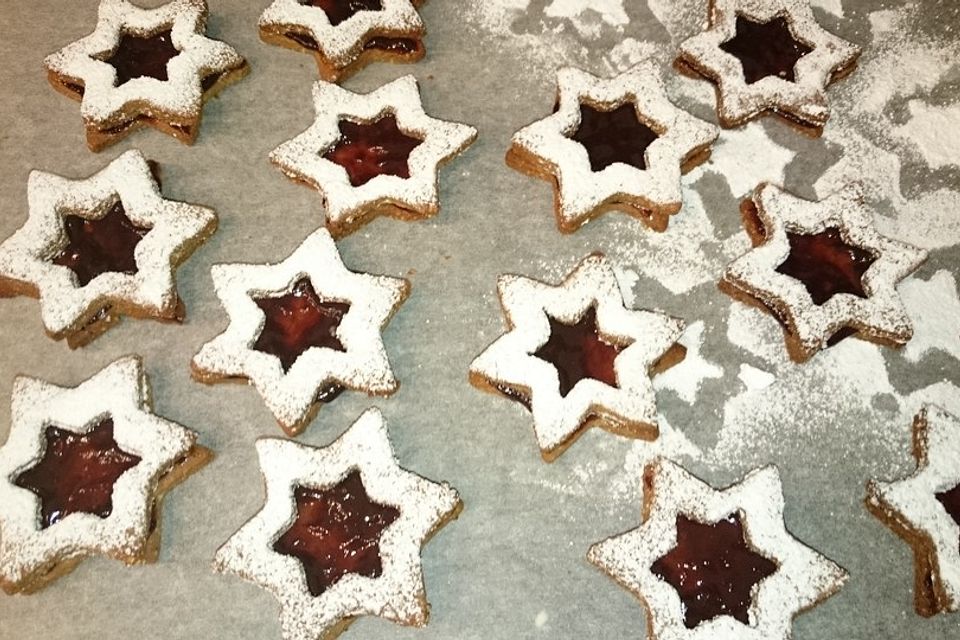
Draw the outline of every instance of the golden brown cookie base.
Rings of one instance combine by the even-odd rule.
[[[150,127],[161,131],[191,146],[197,137],[202,116],[202,105],[195,118],[184,118],[182,114],[172,114],[156,110],[147,102],[134,102],[127,105],[117,118],[104,123],[85,122],[86,143],[92,151],[97,152],[125,138],[132,133],[145,127]],[[203,104],[217,95],[225,88],[246,76],[249,71],[249,65],[244,61],[242,65],[221,74],[214,84],[205,90],[201,100]],[[82,100],[83,92],[83,84],[81,80],[64,76],[48,70],[47,76],[50,84],[60,93],[78,101]]]
[[[144,307],[114,296],[107,295],[98,299],[89,309],[87,313],[79,318],[66,330],[59,332],[46,331],[47,335],[54,340],[65,340],[72,350],[88,344],[119,322],[123,315],[138,319],[151,319],[163,322],[182,323],[186,312],[183,301],[175,295],[164,308]],[[171,256],[171,269],[174,270],[214,233],[217,227],[217,217],[212,217],[210,223],[175,253]],[[22,296],[39,298],[39,291],[33,283],[27,283],[0,276],[0,298]]]
[[[563,205],[556,173],[556,167],[519,145],[513,143],[506,155],[506,164],[512,168],[527,175],[552,182],[554,187],[554,213],[558,228],[563,233],[572,233],[591,220],[611,211],[623,212],[640,220],[653,231],[664,232],[668,227],[670,217],[680,211],[682,203],[656,204],[642,197],[628,194],[616,194],[592,210],[586,217],[576,220],[567,220],[563,215]],[[711,153],[710,143],[692,150],[681,165],[681,172],[685,174],[708,159]]]
[[[200,445],[194,445],[184,458],[178,461],[158,479],[153,495],[153,503],[151,507],[152,528],[143,548],[139,554],[109,554],[115,559],[130,565],[144,564],[156,562],[159,554],[162,502],[167,492],[204,466],[214,457],[212,451]],[[85,550],[80,550],[78,555],[53,561],[17,583],[0,580],[0,589],[9,594],[31,594],[40,591],[56,580],[72,572],[90,553]]]
[[[589,429],[595,426],[616,435],[634,439],[653,441],[659,436],[659,429],[657,425],[644,422],[624,420],[622,416],[614,415],[608,412],[605,407],[597,405],[591,407],[590,413],[577,430],[551,450],[541,450],[541,456],[545,462],[554,462]],[[491,379],[472,371],[469,374],[469,381],[475,387],[481,390],[503,396],[520,403],[529,410],[531,403],[531,392],[529,388]],[[682,361],[686,354],[686,347],[676,342],[649,370],[650,377],[663,372]]]

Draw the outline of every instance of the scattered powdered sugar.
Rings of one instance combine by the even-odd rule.
[[[708,14],[707,2],[703,0],[647,0],[648,7],[657,19],[667,31],[674,42],[688,38],[707,26]]]
[[[738,129],[725,130],[713,148],[710,159],[691,173],[690,179],[696,180],[700,172],[713,172],[725,178],[734,197],[741,198],[763,182],[771,182],[779,185],[783,185],[786,167],[795,159],[795,152],[772,141],[760,122],[752,122]]]
[[[842,0],[811,0],[811,6],[822,9],[840,18],[844,18],[844,13]]]
[[[621,29],[631,21],[624,8],[624,0],[595,0],[588,5],[581,0],[553,0],[544,10],[544,15],[551,18],[567,18],[581,36],[596,38],[601,34],[603,25],[609,25]]]
[[[954,276],[948,270],[939,270],[927,281],[916,278],[907,279],[900,287],[901,296],[914,324],[914,336],[904,349],[904,355],[910,362],[918,362],[931,350],[940,350],[960,360],[960,301]]]
[[[776,381],[776,376],[773,374],[745,363],[742,363],[737,377],[745,386],[748,391],[762,390],[768,387]]]
[[[685,358],[678,364],[659,374],[654,379],[654,388],[658,390],[668,389],[674,391],[684,402],[693,405],[705,379],[718,379],[723,377],[724,371],[722,367],[703,358],[701,351],[704,341],[705,323],[701,319],[688,326],[678,342],[686,348]]]
[[[908,104],[910,118],[905,124],[893,130],[894,134],[914,143],[930,167],[935,169],[949,165],[960,165],[960,102],[944,107],[931,106],[918,100],[911,100]]]

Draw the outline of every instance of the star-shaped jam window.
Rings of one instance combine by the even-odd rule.
[[[0,295],[29,295],[40,298],[41,316],[47,334],[56,339],[65,339],[71,348],[79,347],[100,335],[123,315],[180,322],[184,317],[184,307],[177,293],[174,274],[176,267],[214,232],[218,218],[210,208],[166,199],[161,195],[156,165],[148,162],[138,151],[127,151],[93,176],[82,179],[70,179],[39,171],[31,172],[28,183],[29,214],[23,226],[0,245]]]
[[[752,603],[751,595],[757,583],[774,573],[777,568],[776,564],[751,549],[744,539],[743,527],[738,514],[733,514],[715,523],[705,524],[678,514],[676,521],[677,542],[675,547],[651,565],[651,571],[676,589],[684,605],[684,623],[687,628],[694,628],[701,623],[722,615],[729,615],[744,624],[749,624],[749,610]]]
[[[209,383],[246,377],[255,386],[282,428],[290,435],[298,435],[307,425],[322,402],[332,401],[344,389],[360,390],[372,395],[390,395],[399,386],[391,369],[380,332],[409,293],[409,283],[404,279],[350,272],[344,265],[331,235],[323,228],[309,236],[289,257],[277,264],[220,264],[212,269],[215,289],[231,321],[226,330],[202,347],[192,362],[194,378]]]
[[[643,520],[639,527],[592,545],[587,559],[639,598],[647,608],[650,637],[683,639],[738,638],[745,640],[790,640],[793,618],[837,592],[848,577],[843,569],[796,539],[786,530],[783,519],[784,502],[779,474],[774,466],[752,471],[740,483],[718,491],[669,460],[659,458],[644,467]]]
[[[659,70],[651,63],[643,62],[612,78],[599,78],[573,67],[558,71],[558,101],[554,113],[515,132],[506,159],[508,164],[519,171],[554,182],[555,191],[555,213],[560,231],[572,232],[593,218],[609,210],[619,210],[639,218],[657,232],[665,230],[670,217],[681,209],[681,175],[707,159],[711,145],[718,135],[718,129],[678,108],[668,99]]]
[[[871,480],[867,486],[866,504],[869,510],[913,548],[915,568],[915,610],[925,618],[940,613],[960,611],[960,463],[960,418],[935,405],[922,406],[913,423],[913,454],[916,460],[916,471],[907,477],[889,482]]]
[[[340,82],[371,62],[378,61],[399,62],[414,62],[424,57],[425,49],[422,40],[425,31],[423,23],[416,9],[423,0],[275,0],[261,15],[259,21],[260,38],[266,42],[310,54],[314,57],[321,79],[330,82]]]
[[[717,112],[722,127],[736,127],[767,112],[783,117],[803,130],[818,136],[830,115],[825,92],[827,86],[853,70],[861,50],[857,46],[824,30],[816,20],[808,0],[713,0],[710,5],[705,31],[681,43],[677,62],[680,69],[715,82],[718,90]]]
[[[113,509],[112,497],[114,484],[123,473],[140,462],[140,458],[122,450],[113,438],[113,420],[106,418],[93,427],[90,431],[80,434],[53,426],[46,427],[44,456],[34,465],[17,475],[14,482],[17,486],[30,490],[41,499],[40,526],[44,528],[51,526],[72,513],[90,513],[102,518],[108,517]]]
[[[348,573],[374,578],[380,576],[383,570],[379,547],[379,541],[383,531],[400,516],[396,508],[375,503],[367,495],[359,472],[353,471],[343,481],[327,489],[320,490],[299,486],[294,489],[297,515],[292,525],[275,541],[273,549],[279,553],[295,557],[303,564],[309,590],[312,595],[319,596]]]
[[[682,360],[685,350],[677,341],[683,329],[683,322],[659,312],[627,309],[612,267],[600,253],[586,258],[556,287],[521,276],[505,275],[498,279],[499,296],[510,330],[488,347],[470,366],[470,381],[481,389],[492,391],[524,404],[533,414],[534,431],[543,457],[548,463],[560,455],[586,428],[594,424],[628,437],[655,439],[658,434],[656,405],[651,376]]]
[[[356,122],[345,120],[339,121],[340,138],[332,148],[323,155],[325,159],[340,165],[346,170],[352,187],[362,186],[378,175],[391,175],[403,178],[410,178],[409,159],[410,153],[422,142],[420,139],[406,135],[398,128],[395,116],[388,114],[370,123]]]
[[[873,226],[873,213],[864,204],[859,185],[852,184],[820,201],[806,201],[770,184],[762,184],[741,205],[744,225],[755,247],[729,265],[720,284],[721,288],[735,298],[758,305],[770,312],[784,328],[787,350],[793,361],[804,362],[819,351],[851,335],[885,344],[902,345],[912,337],[912,327],[896,289],[897,283],[920,265],[926,258],[925,251],[880,235]]]
[[[778,77],[791,82],[795,82],[795,68],[798,61],[814,49],[793,37],[787,18],[780,16],[763,23],[756,22],[742,15],[736,15],[736,35],[719,46],[722,50],[734,56],[740,61],[747,84],[753,84],[768,76]]]
[[[150,229],[136,225],[126,216],[122,202],[117,201],[102,218],[87,218],[76,215],[65,215],[63,222],[67,243],[52,259],[52,263],[70,268],[75,273],[79,286],[84,286],[101,274],[112,272],[134,275],[138,271],[135,254],[136,247]]]
[[[172,0],[159,8],[145,9],[124,0],[101,0],[96,28],[92,33],[48,56],[44,62],[51,85],[58,91],[80,102],[88,147],[97,152],[143,127],[155,128],[191,145],[198,134],[203,104],[226,87],[246,75],[249,65],[231,46],[205,36],[208,9],[205,0]]]
[[[377,615],[403,625],[423,626],[427,622],[428,610],[419,552],[426,540],[459,514],[462,505],[456,490],[402,469],[397,463],[382,414],[371,408],[334,442],[325,448],[314,448],[286,440],[264,438],[256,443],[267,494],[263,508],[224,543],[213,560],[217,571],[236,574],[272,592],[279,600],[281,629],[286,640],[310,640],[337,636],[357,616]]]
[[[438,173],[440,165],[453,158],[473,142],[477,133],[473,127],[428,116],[423,110],[418,85],[413,76],[404,76],[367,94],[356,94],[331,83],[317,82],[312,89],[316,116],[312,125],[302,133],[278,146],[269,157],[287,177],[317,189],[323,197],[327,229],[337,238],[347,235],[377,216],[386,215],[405,220],[428,218],[439,211]]]
[[[63,387],[21,375],[13,385],[11,431],[0,453],[0,585],[7,593],[32,593],[71,571],[84,557],[97,554],[112,557],[130,565],[156,561],[160,542],[161,502],[165,493],[207,462],[212,454],[197,443],[196,433],[152,414],[148,381],[139,357],[130,356],[117,360],[77,387]]]

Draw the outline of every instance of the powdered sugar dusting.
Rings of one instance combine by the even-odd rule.
[[[894,130],[894,134],[914,143],[930,167],[937,168],[949,165],[960,165],[960,103],[944,107],[931,106],[918,100],[911,100],[908,104],[910,117],[906,123]]]

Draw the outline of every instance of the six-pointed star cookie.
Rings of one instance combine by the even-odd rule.
[[[640,598],[647,608],[649,637],[661,640],[786,640],[791,637],[792,618],[837,592],[848,576],[844,570],[788,534],[783,521],[784,502],[779,474],[775,467],[766,467],[748,474],[741,482],[723,490],[714,489],[669,460],[659,458],[644,469],[643,522],[637,528],[591,546],[587,559]]]
[[[720,284],[722,289],[737,299],[758,305],[770,311],[784,327],[788,351],[795,361],[803,362],[820,350],[849,335],[898,346],[908,341],[912,334],[911,324],[896,290],[896,284],[925,261],[926,251],[882,236],[874,228],[871,211],[864,204],[859,185],[852,184],[817,202],[803,200],[772,184],[762,184],[741,205],[745,226],[755,247],[728,266]]]
[[[866,503],[869,510],[913,547],[915,558],[915,606],[918,613],[925,616],[960,610],[960,419],[935,406],[927,406],[915,417],[913,425],[913,452],[917,462],[917,470],[909,477],[893,482],[868,482]]]
[[[218,549],[214,562],[216,570],[235,573],[271,591],[281,603],[281,631],[287,640],[333,639],[359,615],[377,615],[404,625],[424,626],[429,610],[425,595],[420,555],[421,547],[436,531],[459,514],[462,504],[456,491],[446,485],[433,482],[398,467],[381,413],[369,408],[335,443],[320,449],[278,439],[259,439],[257,447],[266,487],[265,507]]]
[[[438,166],[464,150],[476,138],[476,129],[467,125],[432,118],[424,112],[416,79],[412,76],[404,76],[368,94],[357,94],[319,80],[312,89],[316,120],[307,130],[276,148],[270,155],[271,160],[290,178],[307,184],[322,192],[326,214],[326,225],[335,238],[347,235],[375,216],[384,214],[404,219],[419,219],[434,215],[439,211]]]
[[[57,340],[65,337],[72,348],[94,339],[123,315],[181,321],[184,308],[175,289],[174,268],[214,231],[218,219],[210,208],[164,199],[151,167],[138,151],[127,151],[91,178],[73,180],[40,171],[31,172],[28,183],[29,216],[23,227],[0,245],[0,296],[29,295],[40,298],[42,320],[48,334]]]
[[[321,228],[306,239],[295,252],[279,264],[220,264],[211,268],[216,291],[231,321],[224,332],[202,347],[193,360],[194,377],[208,383],[229,379],[246,378],[255,386],[279,423],[289,435],[296,435],[306,427],[321,402],[334,399],[344,387],[377,395],[390,395],[399,386],[389,364],[380,331],[409,293],[409,283],[405,279],[357,273],[347,270],[329,233]]]
[[[204,36],[208,10],[205,0],[174,0],[156,9],[142,9],[125,0],[101,0],[95,32],[46,57],[45,62],[50,83],[60,92],[81,102],[81,113],[85,126],[88,146],[96,152],[144,126],[154,127],[188,144],[196,138],[204,102],[247,73],[248,65],[229,45]]]
[[[829,117],[825,91],[827,85],[851,72],[861,51],[858,47],[824,30],[816,21],[808,0],[709,0],[708,23],[704,32],[687,40],[680,45],[678,64],[682,70],[689,69],[714,81],[717,86],[718,116],[723,127],[736,127],[767,111],[773,111],[817,135]]]
[[[425,30],[416,8],[423,0],[275,0],[261,15],[259,22],[260,36],[265,42],[313,54],[316,61],[321,78],[330,82],[339,82],[372,61],[413,62],[421,59],[425,52],[422,40]]]
[[[572,67],[558,71],[558,106],[555,113],[522,129],[515,134],[506,158],[509,165],[525,173],[555,181],[555,213],[560,231],[572,232],[594,217],[609,210],[621,210],[640,218],[657,231],[665,230],[671,216],[681,209],[681,175],[709,157],[709,147],[719,134],[716,126],[700,120],[673,105],[667,97],[659,71],[652,63],[642,63],[611,79],[601,79]]]
[[[67,388],[25,376],[17,377],[13,389],[11,430],[7,441],[0,449],[0,586],[9,593],[36,591],[74,568],[84,557],[99,553],[131,564],[155,561],[159,550],[161,503],[163,494],[208,461],[212,454],[196,443],[196,433],[151,413],[149,385],[139,357],[129,356],[117,360],[77,387]]]
[[[534,430],[544,460],[553,461],[593,422],[612,432],[632,437],[654,439],[658,435],[655,393],[649,376],[680,361],[686,350],[676,342],[683,330],[683,321],[652,311],[627,309],[613,270],[600,253],[586,257],[560,286],[553,286],[521,276],[503,274],[498,281],[499,294],[510,331],[491,344],[470,366],[470,381],[478,387],[503,394],[526,405],[533,414]]]

